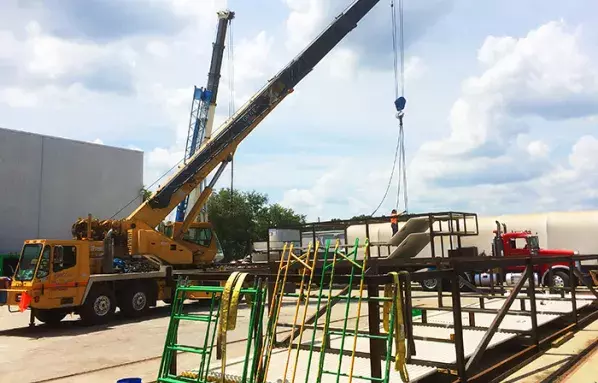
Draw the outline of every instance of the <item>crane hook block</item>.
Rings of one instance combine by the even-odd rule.
[[[399,112],[403,111],[406,105],[406,99],[402,96],[398,98],[394,101],[394,102],[397,112]]]

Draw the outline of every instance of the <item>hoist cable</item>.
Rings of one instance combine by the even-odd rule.
[[[399,0],[399,28],[400,28],[399,32],[400,42],[400,73],[401,91],[401,95],[404,96],[405,92],[404,88],[405,80],[405,76],[404,71],[405,73],[404,56],[404,32],[403,9],[403,0]],[[394,37],[394,32],[393,35]]]
[[[399,133],[396,145],[394,159],[392,168],[389,180],[387,185],[386,190],[382,198],[382,199],[376,208],[370,215],[370,216],[374,216],[380,208],[385,200],[386,198],[392,183],[392,181],[394,174],[398,156],[399,152],[400,145],[401,139],[401,135],[399,131]]]
[[[164,173],[151,184],[147,187],[144,189],[148,190],[158,183],[158,182],[166,176],[173,170],[181,164],[184,160],[184,158],[180,160]],[[137,195],[132,199],[124,206],[115,213],[108,219],[110,220],[114,218],[121,212],[134,202],[139,198],[139,195]],[[144,202],[143,200],[142,203]]]
[[[396,209],[399,210],[399,201],[402,185],[404,210],[408,211],[407,177],[407,168],[405,146],[404,142],[405,138],[403,124],[403,114],[399,115],[401,142],[399,172],[400,173],[397,191]],[[405,90],[405,82],[404,37],[404,23],[403,0],[399,0],[399,38],[400,42],[399,46],[400,50],[400,74],[401,94],[404,98]]]
[[[393,52],[393,67],[395,82],[394,81],[395,91],[395,99],[399,98],[399,85],[398,80],[399,76],[398,71],[399,63],[398,65],[397,49],[396,22],[396,13],[394,5],[394,0],[390,0],[391,14],[391,23],[392,25],[391,29]]]
[[[403,54],[401,53],[401,72],[399,76],[398,42],[397,37],[397,20],[394,0],[390,0],[391,22],[391,30],[393,54],[394,89],[395,99],[399,99],[399,83],[401,83],[401,92],[404,92],[403,77],[404,73],[403,66]],[[389,192],[397,165],[397,159],[399,159],[399,170],[401,167],[401,161],[404,161],[404,144],[402,124],[402,118],[401,116],[399,130],[392,168],[385,192],[381,200],[375,210],[369,216],[374,216],[378,211],[384,202]],[[399,0],[400,13],[401,31],[402,31],[402,22],[403,18],[402,5],[402,0]],[[403,53],[403,43],[402,32],[401,33],[400,39],[401,49],[400,49]],[[398,196],[400,191],[398,190],[396,204],[398,208]],[[399,175],[399,187],[400,189],[401,178]],[[400,151],[403,154],[399,155]]]

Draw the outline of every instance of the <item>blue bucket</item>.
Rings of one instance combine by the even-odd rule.
[[[117,383],[142,383],[142,379],[140,378],[123,378],[118,380]]]

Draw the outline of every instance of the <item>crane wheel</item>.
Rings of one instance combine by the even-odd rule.
[[[67,314],[65,311],[58,309],[34,309],[34,315],[37,320],[51,326],[57,325]]]
[[[142,284],[135,284],[124,289],[121,292],[119,299],[119,307],[124,316],[132,318],[141,316],[147,313],[150,303],[150,299],[148,289]]]
[[[101,287],[99,286],[92,289],[79,313],[84,323],[91,325],[107,323],[113,317],[116,307],[114,296],[111,290],[106,287]]]

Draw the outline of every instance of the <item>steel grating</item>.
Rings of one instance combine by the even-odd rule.
[[[539,294],[536,296],[537,308],[537,323],[540,327],[560,317],[556,314],[545,314],[542,312],[560,312],[564,314],[572,312],[572,307],[571,302],[563,301],[543,300],[542,297],[552,298],[561,296],[553,294]],[[527,315],[515,315],[507,314],[499,326],[499,330],[508,331],[508,330],[525,331],[529,331],[532,329],[531,316]],[[453,313],[444,311],[440,311],[428,310],[428,316],[427,321],[430,323],[453,326]],[[489,313],[474,313],[475,326],[482,327],[489,327],[496,315]],[[485,303],[485,308],[500,309],[504,303],[504,299],[495,299]],[[576,299],[578,310],[592,303],[591,299]],[[462,313],[461,317],[464,325],[469,324],[469,313]],[[519,302],[514,302],[512,308],[514,310],[519,310]],[[467,307],[479,307],[478,303]],[[529,302],[526,302],[526,307],[529,311]],[[530,300],[521,295],[521,299]]]
[[[431,340],[420,340],[416,339],[415,343],[417,354],[413,356],[415,358],[432,362],[449,363],[456,363],[456,353],[454,343],[443,342]],[[453,327],[439,327],[414,324],[413,328],[415,336],[444,339],[448,341],[454,332]],[[471,356],[482,339],[486,331],[478,330],[463,330],[465,353],[466,358]],[[494,335],[489,344],[488,349],[495,347],[517,336],[517,333],[499,332]],[[369,340],[358,337],[356,350],[362,352],[369,352]],[[333,348],[340,348],[340,338],[333,338],[330,345]],[[345,349],[349,349],[352,345],[350,342],[349,346],[345,345]]]

